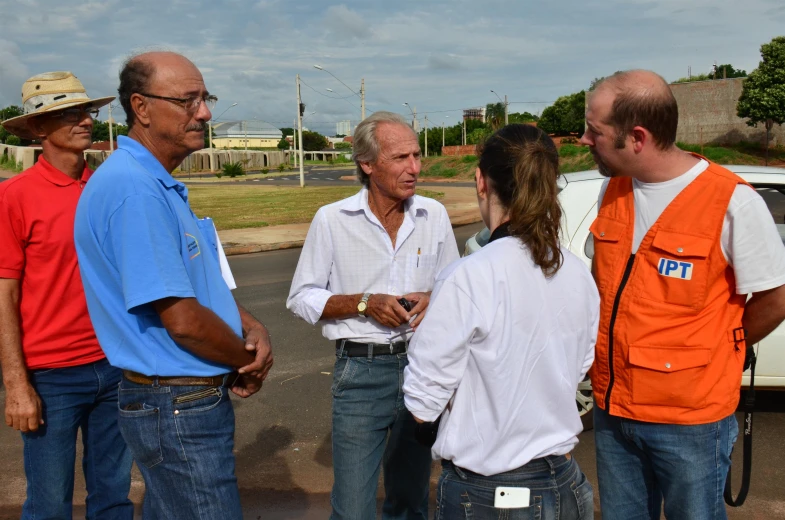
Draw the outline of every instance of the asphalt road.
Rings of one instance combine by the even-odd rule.
[[[304,172],[304,179],[307,186],[343,186],[357,182],[353,179],[342,180],[342,177],[354,177],[354,170],[345,168],[332,170],[318,168],[320,169],[309,169]],[[281,176],[277,175],[259,179],[252,179],[212,182],[210,184],[226,185],[253,184],[283,186],[300,186],[299,172],[295,170],[289,174]],[[429,182],[428,177],[421,177],[417,186],[429,187],[446,185],[460,187],[474,187],[474,182]],[[212,175],[199,174],[190,178],[195,181],[205,178],[212,178]],[[189,177],[178,176],[179,181],[188,181]]]
[[[271,332],[275,355],[275,365],[261,393],[246,400],[235,399],[237,472],[246,519],[323,519],[329,516],[329,493],[332,481],[331,456],[331,406],[330,389],[334,359],[334,346],[321,337],[320,329],[297,319],[285,308],[285,301],[301,249],[279,251],[230,257],[229,261],[238,284],[235,296],[246,308],[266,324]],[[760,412],[756,414],[753,477],[750,494],[743,509],[728,511],[732,520],[785,518],[785,436],[785,407],[780,392],[761,393]],[[8,428],[1,428],[0,433],[1,458],[5,476],[0,481],[0,518],[17,518],[25,495],[20,437]],[[574,454],[591,482],[596,486],[593,432],[583,433]],[[482,228],[482,223],[455,229],[460,249],[470,235]],[[135,470],[131,496],[138,505],[143,491],[143,484]],[[84,482],[77,470],[75,502],[84,504]],[[84,506],[76,506],[75,516],[84,516]],[[432,484],[438,475],[438,466],[435,462]],[[599,514],[599,504],[595,497],[595,509]]]
[[[334,346],[322,338],[318,329],[296,319],[285,309],[284,304],[300,249],[231,257],[230,263],[238,283],[236,294],[239,301],[269,326],[277,359],[269,382],[260,398],[244,401],[238,409],[238,444],[249,441],[254,434],[260,446],[267,446],[266,455],[244,450],[238,455],[238,477],[244,492],[244,506],[253,519],[255,514],[265,518],[325,518],[329,512],[329,488],[331,473],[315,472],[311,475],[314,493],[300,480],[295,488],[284,494],[273,492],[270,488],[286,489],[286,480],[303,460],[285,455],[286,448],[308,452],[308,444],[316,442],[315,460],[326,470],[330,466],[330,376],[321,372],[332,372]],[[785,435],[785,394],[778,392],[759,392],[754,434],[753,472],[750,492],[745,505],[739,509],[728,508],[730,520],[785,518]],[[593,431],[582,433],[574,454],[593,485],[597,484]],[[274,450],[279,464],[288,463],[288,470],[277,474],[285,479],[273,484],[268,479],[273,476],[258,468],[269,467],[269,453]],[[482,223],[456,229],[456,237],[461,250],[467,238],[482,228]],[[734,482],[737,491],[741,470],[736,468]],[[596,518],[601,518],[598,499],[595,495]],[[267,426],[251,426],[261,418]],[[741,440],[734,459],[740,461]],[[434,465],[434,483],[439,470]],[[742,414],[737,414],[738,422],[742,422]],[[241,460],[245,453],[251,460]]]

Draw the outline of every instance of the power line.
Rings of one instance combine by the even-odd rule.
[[[305,86],[312,90],[316,93],[327,98],[332,99],[342,100],[353,106],[356,110],[361,111],[361,109],[349,101],[348,102],[348,98],[343,98],[331,96],[325,94],[315,89],[306,83],[300,78],[300,83]],[[352,97],[354,96],[349,96]]]

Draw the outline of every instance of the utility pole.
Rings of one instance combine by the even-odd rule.
[[[304,106],[301,101],[300,77],[297,73],[296,80],[298,111],[299,143],[300,165],[299,163],[300,173],[300,186],[305,187],[304,176],[304,172],[303,163],[304,159],[303,152],[303,142],[302,119],[304,110]]]
[[[505,95],[504,104],[504,108],[505,126],[509,125],[508,124],[508,100],[507,95]]]
[[[365,119],[365,95],[364,78],[362,78],[361,81],[361,86],[360,90],[361,98],[361,121]]]
[[[111,102],[108,106],[108,119],[109,133],[110,149],[110,153],[113,152],[114,148],[113,141],[113,129],[112,110],[112,106]]]
[[[208,122],[209,131],[210,161],[210,171],[213,172],[214,170],[214,155],[213,138],[212,127],[213,129],[212,120]]]
[[[417,133],[418,131],[417,116],[417,112],[416,107],[413,107],[413,121],[412,126],[415,132]]]
[[[425,116],[425,156],[427,159],[428,155],[428,124],[427,113]]]

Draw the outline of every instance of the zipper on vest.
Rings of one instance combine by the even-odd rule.
[[[615,297],[609,324],[608,354],[609,360],[609,370],[610,374],[608,387],[605,398],[605,409],[609,414],[610,408],[610,404],[611,392],[614,384],[615,376],[613,362],[614,331],[616,318],[622,293],[628,281],[636,255],[632,254],[629,258],[621,281]]]

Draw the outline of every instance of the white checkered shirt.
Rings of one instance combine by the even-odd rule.
[[[308,323],[317,324],[331,295],[371,293],[399,296],[412,292],[426,292],[432,290],[436,277],[443,268],[459,258],[457,246],[448,215],[443,205],[432,199],[415,195],[405,202],[405,213],[394,248],[388,234],[368,205],[368,190],[364,187],[354,196],[320,208],[313,219],[296,269],[286,307]],[[324,320],[322,328],[323,336],[329,340],[346,339],[359,342],[382,343],[406,340],[412,335],[408,324],[395,329],[381,325],[371,318],[358,316],[339,320]]]

